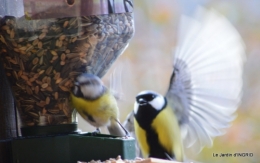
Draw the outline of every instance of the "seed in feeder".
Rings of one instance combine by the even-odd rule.
[[[14,47],[18,47],[18,46],[17,42],[13,41],[11,42]]]
[[[60,41],[62,41],[67,37],[65,35],[61,35],[59,38]]]
[[[20,59],[19,64],[19,65],[22,71],[26,70],[25,69],[22,59],[21,61]]]
[[[13,29],[12,29],[10,33],[10,38],[13,39],[15,35],[15,33]]]
[[[55,46],[56,45],[58,47],[60,47],[60,40],[56,40]]]
[[[65,82],[64,86],[69,87],[67,86],[71,85],[72,81],[71,83],[71,80],[69,80]]]
[[[50,86],[51,84],[51,77],[47,77],[46,81]]]
[[[83,63],[87,63],[87,60],[80,58],[82,64]]]
[[[48,68],[45,73],[48,75],[50,74],[53,68],[53,66],[52,66],[48,67]]]
[[[31,46],[31,44],[29,42],[25,45],[27,48]]]
[[[23,72],[23,76],[24,75],[28,76],[29,74],[27,72]]]
[[[13,75],[16,80],[18,80],[18,76],[16,72],[17,71],[13,71]]]
[[[40,40],[44,38],[46,35],[46,33],[41,33],[39,36],[39,38]]]
[[[42,33],[47,33],[48,31],[48,29],[44,28],[43,30],[42,28]]]
[[[38,44],[37,44],[39,49],[42,49],[43,44],[41,43],[43,42],[39,41]]]
[[[77,64],[80,60],[80,58],[78,57],[74,57],[76,58],[73,58],[69,61],[72,63],[76,63]]]
[[[42,78],[42,82],[45,83],[47,83],[47,76],[46,76]]]
[[[58,56],[53,56],[52,59],[52,61],[56,61],[54,60],[58,59]]]
[[[47,88],[48,87],[48,83],[45,83],[40,86],[43,88]]]
[[[38,63],[39,59],[37,56],[36,58],[34,58],[32,62],[34,66],[35,65]]]
[[[42,110],[42,115],[44,115],[48,112],[47,111],[44,107]]]
[[[82,58],[86,57],[86,53],[82,52],[81,53],[80,51],[79,56]]]
[[[26,105],[25,112],[27,112],[33,109],[33,105],[28,105],[27,107]]]
[[[40,57],[39,65],[42,65],[43,63],[43,56]]]
[[[57,73],[55,73],[54,78],[56,81],[59,77],[60,79],[60,73],[58,71]]]
[[[29,79],[29,82],[33,82],[37,79],[33,77]]]
[[[30,81],[26,81],[26,84],[30,86],[32,86],[32,83]]]
[[[23,71],[21,70],[19,70],[17,75],[20,77],[23,73]]]
[[[70,91],[67,87],[63,86],[60,85],[59,87],[62,91],[69,92]]]
[[[65,53],[62,53],[61,58],[62,62],[63,61],[67,58],[66,57]]]
[[[12,49],[16,52],[20,52],[21,51],[17,48]]]
[[[50,50],[52,51],[50,51],[53,56],[57,56],[58,55],[56,51]]]
[[[71,40],[72,44],[73,43],[77,40],[77,37],[73,37]]]
[[[38,72],[39,74],[40,75],[44,73],[45,71],[46,70],[42,70]]]
[[[43,84],[42,81],[38,80],[35,80],[35,81],[38,85],[42,85]]]
[[[61,61],[60,64],[61,65],[65,65],[65,61]]]
[[[35,118],[38,118],[39,116],[39,115],[33,112],[28,112],[29,115]]]
[[[43,107],[47,104],[46,103],[45,101],[39,101],[41,102],[37,102],[36,105],[42,107]]]
[[[26,86],[26,92],[30,95],[34,94],[33,93],[29,86]]]
[[[50,97],[46,97],[46,101],[45,101],[47,105],[50,103]]]
[[[58,114],[59,113],[59,109],[54,109],[56,108],[52,109],[48,109],[48,113],[49,112],[53,114]]]
[[[42,49],[37,52],[37,56],[40,57],[44,55],[45,51]]]
[[[62,81],[62,78],[58,78],[55,83],[58,84]]]
[[[21,75],[21,78],[25,80],[25,81],[29,80],[27,76],[25,75]]]
[[[80,54],[78,53],[69,53],[65,55],[67,56],[66,57],[69,59],[75,58],[76,57],[80,57]]]
[[[37,73],[33,75],[33,78],[37,79],[37,78],[41,75]]]
[[[33,35],[35,36],[30,36],[32,37],[28,38],[28,41],[36,41],[34,40],[38,39],[38,35]]]
[[[39,91],[39,86],[36,86],[34,90],[35,94],[38,95]]]
[[[46,89],[47,91],[52,92],[53,90],[49,85]]]
[[[26,50],[28,48],[25,46],[21,47],[20,46],[19,50],[22,51]]]
[[[35,39],[32,43],[33,46],[36,46],[38,44],[39,40],[40,39]]]
[[[63,111],[66,116],[69,117],[70,115],[69,116],[69,111],[67,107],[63,107]]]
[[[71,50],[67,49],[66,48],[65,53],[70,53],[70,51]]]
[[[19,58],[14,57],[16,58],[10,60],[10,62],[14,64],[18,64]]]
[[[69,22],[69,21],[66,20],[63,25],[64,29],[65,28],[68,26]]]
[[[58,92],[55,92],[54,95],[55,100],[59,99],[58,98]]]

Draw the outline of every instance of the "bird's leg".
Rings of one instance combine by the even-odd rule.
[[[175,160],[170,156],[169,155],[169,154],[165,152],[166,153],[164,153],[167,159],[170,160]]]
[[[117,120],[116,119],[117,122],[125,132],[126,136],[125,134],[125,137],[130,137],[130,136],[129,132],[124,128],[126,127],[122,127],[124,126]]]
[[[99,128],[96,128],[96,130],[92,132],[92,136],[93,134],[94,136],[98,134],[101,134],[101,132]]]

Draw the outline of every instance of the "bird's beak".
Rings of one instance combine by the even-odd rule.
[[[137,102],[138,102],[139,105],[143,105],[147,104],[147,101],[145,99],[141,98],[139,98]]]

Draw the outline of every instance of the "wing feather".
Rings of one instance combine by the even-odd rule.
[[[177,115],[181,130],[184,147],[191,149],[192,151],[199,152],[205,146],[212,146],[213,143],[212,138],[223,134],[226,128],[230,127],[230,123],[235,117],[234,113],[238,107],[240,101],[242,90],[242,82],[243,64],[245,60],[245,48],[242,39],[236,30],[227,19],[216,12],[212,10],[207,10],[200,7],[193,18],[183,16],[179,29],[178,38],[178,42],[174,58],[174,70],[171,79],[169,89],[166,96],[176,115]]]

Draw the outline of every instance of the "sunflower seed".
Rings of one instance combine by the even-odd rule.
[[[47,88],[48,87],[48,83],[45,83],[40,86],[43,88]]]

